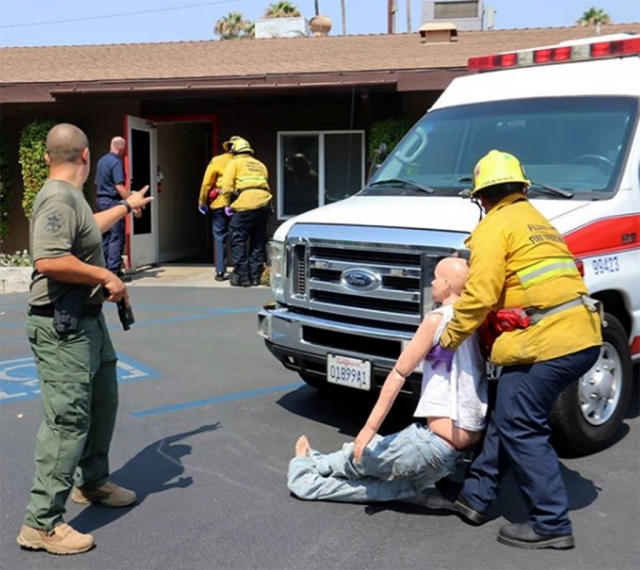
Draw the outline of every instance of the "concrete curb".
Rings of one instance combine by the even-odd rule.
[[[4,295],[29,292],[32,269],[31,267],[0,267],[0,295]]]
[[[214,280],[215,271],[212,266],[196,265],[159,265],[138,270],[127,274],[125,281],[127,287],[149,286],[178,287],[230,288],[229,280],[218,282]],[[31,267],[0,267],[0,295],[24,293],[29,291],[32,269]]]

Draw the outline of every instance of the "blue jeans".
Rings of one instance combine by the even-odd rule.
[[[326,455],[313,450],[308,457],[297,457],[291,460],[288,472],[288,487],[298,498],[306,500],[328,500],[342,502],[381,502],[397,500],[415,496],[452,471],[462,454],[436,435],[425,425],[414,423],[400,432],[383,437],[376,435],[365,449],[360,464],[353,461],[353,443],[346,443],[340,451]]]
[[[225,274],[227,266],[227,242],[229,231],[229,222],[230,218],[225,214],[224,208],[217,208],[212,211],[212,231],[214,243],[215,271],[219,274]]]
[[[529,523],[538,534],[550,536],[572,534],[572,527],[568,515],[569,505],[557,455],[549,441],[550,432],[549,417],[559,394],[588,371],[598,358],[601,347],[597,346],[558,358],[529,365],[504,367],[498,383],[496,405],[489,422],[481,453],[472,463],[460,495],[464,501],[480,512],[484,511],[498,494],[500,480],[507,465],[512,465],[520,488],[529,511]]]
[[[118,273],[122,268],[122,257],[125,245],[125,219],[123,218],[116,222],[110,229],[103,233],[102,238],[102,245],[106,268],[114,273]],[[120,198],[97,197],[97,208],[99,212],[107,210],[119,204]]]

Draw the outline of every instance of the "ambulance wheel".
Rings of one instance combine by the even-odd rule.
[[[603,328],[603,344],[597,362],[580,380],[569,387],[560,395],[552,413],[553,443],[560,449],[573,455],[587,455],[606,448],[613,443],[626,414],[632,394],[632,368],[627,333],[617,318],[610,314],[605,314],[607,326]]]

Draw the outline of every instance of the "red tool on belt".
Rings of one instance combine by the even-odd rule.
[[[483,323],[480,328],[480,335],[482,347],[485,358],[489,358],[494,342],[502,333],[512,331],[516,329],[524,329],[531,325],[529,315],[521,308],[505,308],[489,314]]]

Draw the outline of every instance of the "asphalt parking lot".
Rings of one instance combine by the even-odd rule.
[[[525,506],[511,477],[507,477],[486,524],[474,529],[452,515],[434,490],[429,509],[405,504],[359,505],[302,502],[291,497],[286,487],[286,471],[296,438],[304,432],[321,451],[332,451],[358,432],[372,405],[358,394],[324,396],[307,387],[270,355],[255,332],[257,308],[272,299],[268,288],[134,286],[130,291],[137,323],[127,332],[122,331],[113,306],[105,308],[119,356],[120,401],[119,418],[111,453],[112,479],[138,492],[138,505],[120,510],[70,504],[66,520],[80,531],[93,533],[98,546],[88,553],[68,558],[22,550],[15,544],[33,475],[33,441],[42,417],[34,366],[24,334],[26,294],[0,296],[0,567],[4,569],[405,569],[580,569],[637,570],[640,566],[640,430],[638,389],[615,446],[587,458],[562,459],[563,473],[569,493],[577,547],[570,551],[523,551],[500,545],[494,537],[503,522],[524,520]],[[386,434],[411,422],[412,407],[402,402],[383,426]]]

